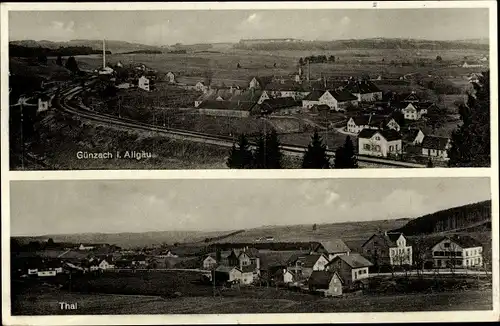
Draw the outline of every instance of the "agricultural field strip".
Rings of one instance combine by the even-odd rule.
[[[71,99],[81,91],[82,87],[75,87],[68,90],[64,91],[59,101],[59,105],[63,110],[87,119],[109,124],[111,123],[126,128],[143,130],[151,132],[159,132],[173,136],[179,139],[189,140],[217,145],[227,147],[233,147],[233,139],[228,137],[220,136],[216,136],[208,134],[177,129],[158,127],[139,122],[104,114],[97,114],[87,109],[81,107],[75,108],[68,105],[66,101]],[[360,162],[375,163],[383,165],[411,168],[422,168],[426,165],[413,163],[396,161],[384,159],[368,157],[359,155],[357,160]],[[292,155],[298,156],[302,156],[306,149],[305,147],[287,144],[282,144],[282,150]],[[327,155],[331,157],[335,155],[334,151],[327,151]],[[251,144],[254,148],[257,145],[251,142]]]

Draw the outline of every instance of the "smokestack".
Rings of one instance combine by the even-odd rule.
[[[106,62],[105,47],[105,41],[103,38],[103,71],[106,66]]]
[[[310,81],[310,62],[308,58],[307,63],[308,72],[307,77],[307,81]]]

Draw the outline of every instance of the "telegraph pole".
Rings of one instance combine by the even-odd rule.
[[[24,118],[23,107],[23,103],[24,97],[20,103],[21,113],[21,154],[21,166],[24,171],[24,157],[25,153],[24,136]]]

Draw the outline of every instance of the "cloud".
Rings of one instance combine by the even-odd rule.
[[[344,26],[346,26],[350,24],[351,20],[349,17],[345,16],[340,20],[340,24]]]
[[[336,201],[336,200],[340,198],[340,195],[332,191],[329,191],[325,199],[325,205],[329,205]]]

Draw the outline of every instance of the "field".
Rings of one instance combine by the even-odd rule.
[[[207,292],[201,296],[183,296],[172,298],[163,296],[141,295],[127,295],[88,293],[78,293],[40,286],[36,286],[29,289],[24,289],[13,295],[12,310],[12,315],[57,315],[76,314],[80,315],[91,314],[177,314],[198,313],[202,314],[225,313],[301,313],[324,312],[385,312],[408,311],[448,311],[471,310],[492,310],[492,293],[491,288],[473,289],[458,291],[453,291],[407,294],[366,294],[355,296],[345,296],[341,298],[324,298],[314,295],[269,287],[257,287],[234,289],[217,293],[215,299],[211,294],[211,287],[207,285]],[[59,309],[59,302],[78,303],[78,310],[68,311]]]

